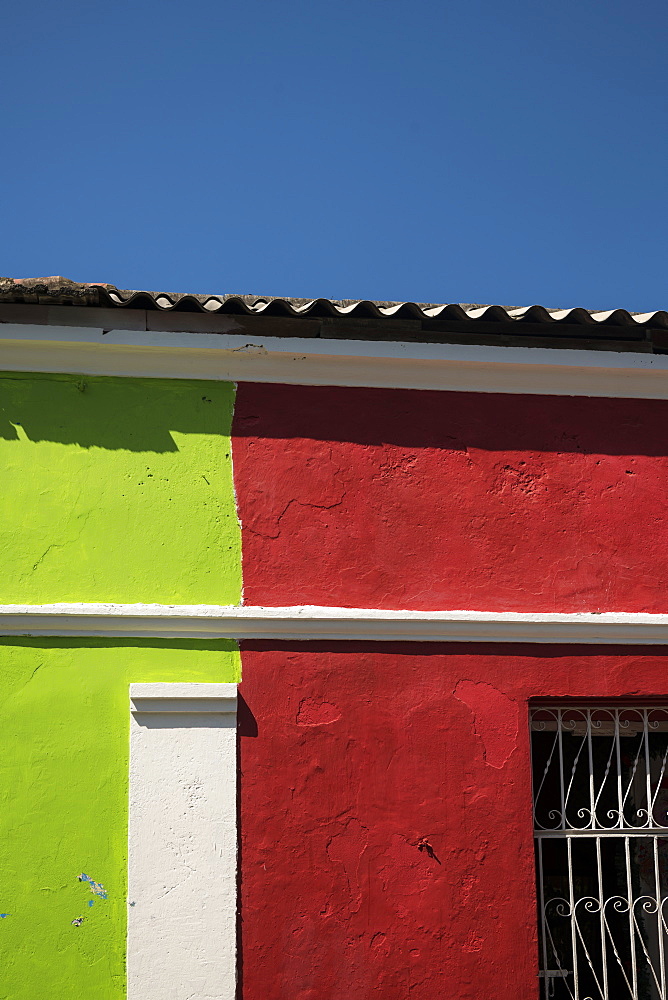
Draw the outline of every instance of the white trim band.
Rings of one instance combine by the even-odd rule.
[[[336,640],[565,643],[610,644],[668,644],[668,614],[611,612],[599,613],[563,613],[460,611],[401,611],[309,606],[283,607],[191,606],[89,604],[55,605],[0,605],[0,635],[232,639]]]
[[[128,1000],[189,1000],[194,997],[234,1000],[236,985],[236,684],[131,684],[128,862]]]
[[[229,333],[202,333],[150,332],[0,323],[0,370],[234,381],[513,393],[652,398],[668,399],[668,356],[627,352],[343,340],[254,336],[233,334],[237,325],[232,317],[221,318],[221,328],[228,327]]]

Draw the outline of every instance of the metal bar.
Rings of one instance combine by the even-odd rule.
[[[608,977],[607,958],[606,935],[604,908],[604,896],[601,853],[601,839],[597,836],[596,841],[597,866],[599,914],[601,941],[601,951],[603,982],[603,992],[604,1000],[608,999]]]
[[[568,872],[569,888],[569,900],[571,931],[572,950],[574,985],[574,1000],[579,1000],[579,983],[578,964],[577,941],[577,932],[575,916],[575,902],[573,880],[572,857],[572,843],[568,839],[567,844]]]
[[[636,776],[643,747],[642,739],[634,759],[630,777],[624,794],[622,808],[622,825],[625,829],[627,826],[625,811],[626,803],[630,795]]]
[[[537,841],[537,847],[538,887],[541,924],[541,936],[542,968],[545,970],[549,968],[547,952],[547,946],[546,921],[544,891],[543,860],[543,846],[541,841]]]
[[[668,760],[668,745],[663,756],[660,771],[657,780],[654,793],[651,804],[650,817],[650,824],[654,819],[654,813],[656,800],[663,785],[664,776],[666,771],[666,767]]]
[[[566,796],[564,810],[564,822],[567,823],[566,811],[571,793],[575,782],[577,770],[582,752],[585,747],[586,733],[582,733],[582,741],[577,751],[572,765],[570,778],[566,792]],[[591,825],[591,818],[586,826],[577,828],[584,829]],[[586,810],[578,810],[577,816],[587,811]]]
[[[657,906],[656,914],[657,918],[657,932],[659,952],[660,977],[661,983],[661,1000],[666,1000],[666,977],[663,934],[662,915],[660,873],[659,854],[658,850],[659,844],[658,838],[654,838],[654,864],[655,890]]]
[[[591,710],[587,710],[587,735],[588,757],[589,779],[590,818],[590,825],[593,829],[596,825],[594,784],[593,761],[592,739],[591,732],[592,727]]]
[[[624,815],[623,810],[624,806],[622,788],[621,756],[620,739],[619,716],[619,709],[615,709],[615,728],[616,750],[617,776],[618,812],[618,827],[621,828],[624,826]]]
[[[562,829],[566,829],[566,805],[565,796],[564,773],[563,748],[562,709],[558,709],[558,722],[559,726],[558,733],[559,759],[560,788],[561,796],[561,825]]]
[[[543,732],[545,731],[554,732],[554,737],[544,768],[540,781],[536,788],[536,775],[532,772],[533,806],[534,828],[543,828],[539,822],[537,815],[538,803],[540,799],[542,791],[548,776],[554,755],[558,745],[559,737],[558,722],[554,722],[554,729],[548,728],[543,721],[531,724],[537,726],[537,731]],[[559,810],[560,823],[563,811]],[[534,716],[530,714],[531,720]],[[549,727],[553,724],[549,722]]]
[[[651,782],[651,768],[649,744],[649,725],[648,710],[644,708],[643,713],[644,730],[643,737],[645,748],[645,756],[646,778],[645,782],[647,819],[645,825],[649,827],[652,821],[651,812],[652,797]]]
[[[617,729],[615,716],[613,714],[613,728],[611,733],[612,739],[610,750],[601,782],[594,804],[594,825],[602,829],[614,829],[614,826],[619,826],[619,815],[613,827],[609,825],[601,825],[597,817],[598,803],[605,790],[605,786],[609,776],[613,757],[615,753],[616,740],[615,736]],[[614,810],[609,810],[607,819],[614,818]]]
[[[632,878],[630,856],[630,845],[629,838],[625,836],[625,857],[626,863],[627,895],[629,919],[629,928],[632,970],[633,1000],[638,1000],[637,958],[636,954],[634,922],[633,915],[633,897]]]

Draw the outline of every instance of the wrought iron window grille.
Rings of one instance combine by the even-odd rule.
[[[668,1000],[666,960],[668,937],[668,705],[597,707],[564,704],[531,708],[530,717],[534,793],[533,801],[538,893],[541,996],[549,1000]]]

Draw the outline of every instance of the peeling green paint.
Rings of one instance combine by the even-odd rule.
[[[141,681],[239,681],[239,657],[233,642],[126,640],[0,639],[1,690],[0,703],[0,911],[10,914],[0,922],[0,999],[123,1000],[125,993],[126,889],[127,881],[127,806],[129,751],[129,683]],[[107,900],[95,895],[95,906],[90,909],[91,887],[77,878],[83,871],[105,888]],[[71,922],[84,916],[81,927]]]
[[[3,485],[0,494],[0,603],[107,602],[132,603],[238,603],[241,588],[240,535],[235,511],[229,438],[234,400],[234,386],[223,382],[112,378],[14,373],[1,373],[0,378],[0,467]]]

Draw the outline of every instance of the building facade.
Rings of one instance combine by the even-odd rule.
[[[0,283],[0,451],[3,457],[0,625],[3,669],[0,876],[1,994],[16,1000],[78,996],[85,1000],[391,1000],[561,998],[666,1000],[668,876],[668,616],[664,588],[668,542],[668,316],[447,306],[156,295],[45,279]]]

